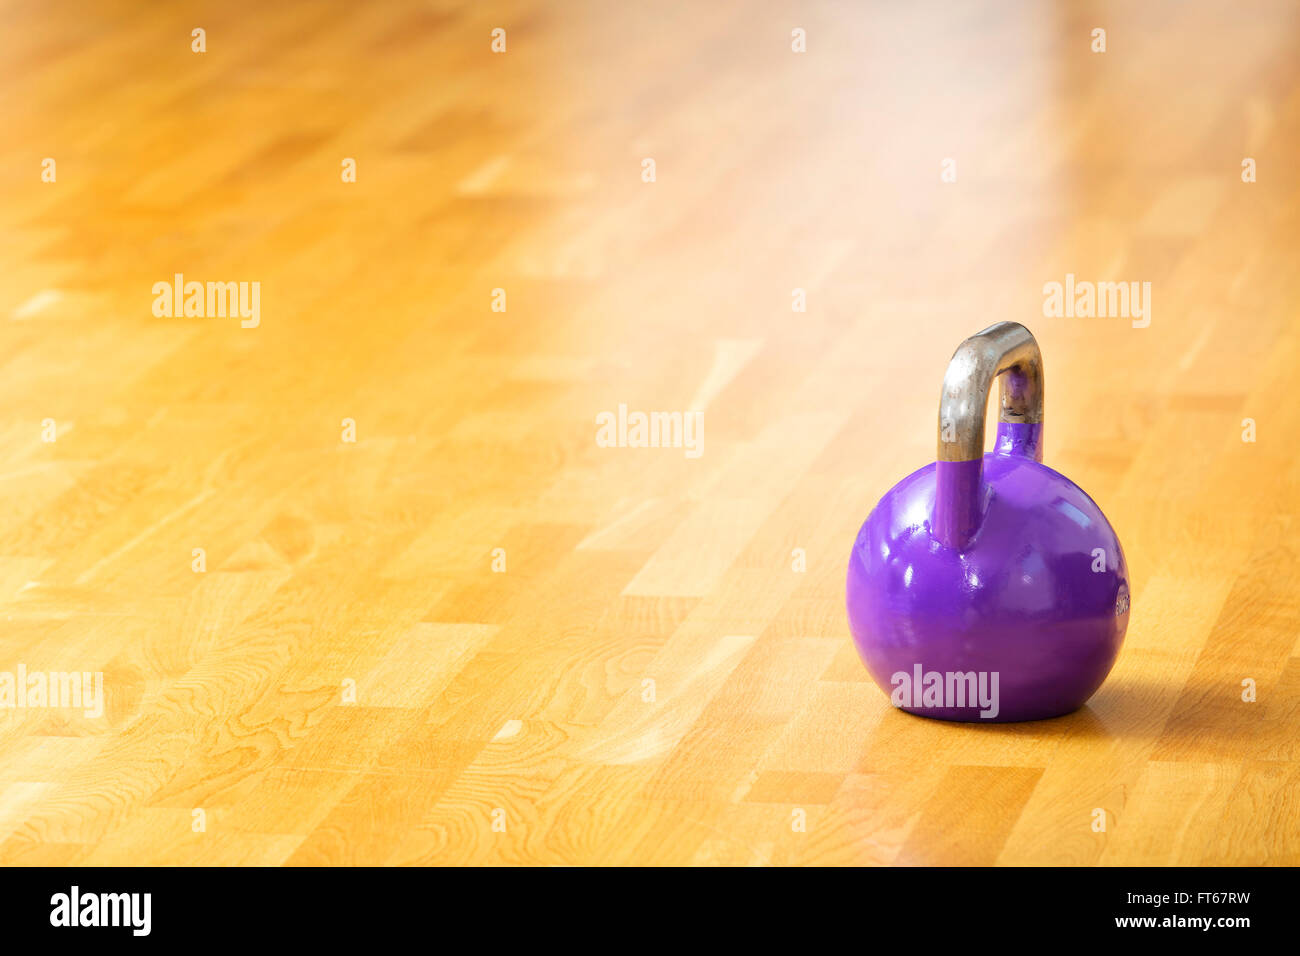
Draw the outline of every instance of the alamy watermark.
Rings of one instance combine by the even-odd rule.
[[[702,454],[703,428],[703,411],[697,411],[630,411],[626,404],[619,404],[617,412],[603,411],[596,416],[596,443],[598,447],[643,448],[682,448],[687,458],[699,458]]]
[[[1131,318],[1133,328],[1147,328],[1151,321],[1151,282],[1106,282],[1076,281],[1074,273],[1067,273],[1064,282],[1049,281],[1043,285],[1043,315],[1050,318],[1070,317]]]
[[[889,683],[895,686],[890,699],[894,707],[911,709],[980,707],[980,718],[991,719],[999,714],[999,672],[976,671],[952,672],[924,671],[921,664],[915,664],[911,675],[906,671],[894,672]]]
[[[172,282],[160,281],[151,286],[154,297],[152,309],[154,317],[240,317],[242,328],[256,328],[260,323],[260,281],[210,281],[206,283],[195,281],[185,281],[183,273],[175,273]]]
[[[134,936],[148,936],[151,931],[151,892],[104,893],[82,892],[79,886],[71,885],[69,893],[57,893],[50,897],[50,925],[56,927],[130,927]]]
[[[29,671],[24,663],[19,662],[15,671],[0,671],[0,710],[27,709],[81,709],[87,718],[100,718],[104,712],[103,672]]]

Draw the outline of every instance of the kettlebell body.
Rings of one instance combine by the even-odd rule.
[[[1073,482],[1042,463],[1042,366],[1036,342],[1023,325],[1000,323],[967,340],[953,357],[941,396],[939,459],[904,478],[882,498],[860,529],[850,556],[847,580],[848,617],[856,648],[872,677],[900,709],[946,720],[1010,722],[1059,716],[1079,708],[1100,687],[1118,655],[1129,617],[1128,573],[1119,539],[1094,501]],[[1001,377],[1002,412],[993,453],[983,454],[983,419],[988,390]]]

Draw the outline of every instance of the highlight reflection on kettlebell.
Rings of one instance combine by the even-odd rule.
[[[1011,722],[1055,717],[1078,709],[1101,686],[1119,653],[1129,618],[1128,572],[1119,539],[1094,501],[1074,483],[1042,463],[1044,386],[1042,357],[1033,335],[1022,325],[1002,321],[963,341],[950,361],[940,394],[938,460],[909,475],[887,492],[862,525],[851,552],[847,580],[848,616],[857,651],[874,680],[902,710],[946,720]],[[984,420],[988,394],[998,378],[1001,409],[993,453],[984,454]]]

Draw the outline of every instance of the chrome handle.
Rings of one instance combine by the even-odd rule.
[[[984,452],[984,424],[988,395],[995,377],[1000,379],[1000,422],[1025,424],[1042,423],[1044,399],[1043,363],[1037,342],[1027,328],[1015,322],[999,322],[966,339],[955,351],[945,374],[940,400],[937,460],[943,462],[982,460]]]

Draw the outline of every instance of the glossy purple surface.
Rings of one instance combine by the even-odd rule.
[[[862,526],[850,556],[847,584],[848,617],[857,650],[876,683],[905,711],[950,720],[1022,721],[1057,716],[1080,708],[1104,681],[1118,653],[1128,621],[1129,588],[1125,559],[1117,537],[1097,505],[1073,482],[1041,463],[1041,426],[1000,424],[995,450],[980,461],[932,463],[909,475],[883,497]],[[908,681],[894,680],[896,674],[916,675],[918,665],[923,674],[997,674],[997,710],[954,697],[899,699]],[[947,689],[957,690],[962,681],[947,678]]]

